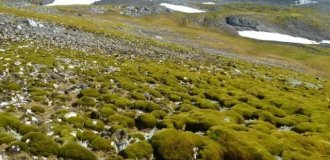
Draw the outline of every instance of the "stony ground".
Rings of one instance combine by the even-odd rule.
[[[0,109],[0,159],[66,159],[85,160],[104,159],[108,160],[125,159],[188,160],[207,159],[211,160],[228,159],[257,160],[308,159],[329,159],[330,152],[330,112],[330,82],[326,79],[288,70],[237,59],[230,59],[192,49],[187,51],[156,44],[145,45],[142,41],[130,41],[126,39],[88,32],[58,24],[4,14],[0,14]]]

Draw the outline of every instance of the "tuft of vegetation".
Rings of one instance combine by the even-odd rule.
[[[83,147],[76,143],[70,143],[66,144],[59,149],[58,156],[64,158],[64,159],[81,160],[95,160],[97,159],[95,155],[91,151],[86,148]]]
[[[134,159],[138,158],[139,159],[147,158],[146,159],[150,158],[153,152],[153,148],[152,148],[151,144],[150,144],[146,141],[139,141],[141,142],[137,142],[130,145],[121,152],[119,153],[125,158]]]
[[[42,133],[38,132],[32,132],[27,134],[22,137],[21,141],[26,143],[29,148],[29,151],[33,154],[43,156],[57,155],[59,147],[59,146],[53,139]]]
[[[143,114],[139,116],[136,120],[136,124],[138,128],[142,129],[147,128],[152,128],[156,126],[157,121],[156,117],[152,114],[146,113],[147,114]]]
[[[167,129],[159,132],[151,139],[151,143],[153,146],[157,156],[160,156],[156,158],[167,160],[193,159],[194,151],[195,149],[198,153],[198,156],[202,159],[218,160],[223,158],[222,148],[219,145],[208,138],[203,136],[199,136],[190,132],[185,132],[172,129]]]

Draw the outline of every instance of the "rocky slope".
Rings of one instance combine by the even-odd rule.
[[[243,61],[234,56],[230,59],[183,46],[183,43],[169,44],[164,41],[135,36],[129,29],[125,34],[101,29],[113,27],[101,22],[106,19],[95,19],[89,14],[69,16],[64,15],[58,16],[42,14],[33,14],[26,10],[9,9],[4,7],[0,12],[0,88],[0,159],[13,160],[21,159],[88,160],[104,159],[109,160],[135,159],[176,160],[192,160],[205,159],[212,160],[233,159],[250,160],[313,159],[328,160],[330,153],[330,112],[330,83],[328,79],[313,76],[285,69]],[[90,26],[99,20],[96,29]]]

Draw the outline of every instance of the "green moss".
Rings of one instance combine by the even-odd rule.
[[[70,117],[69,119],[67,119],[68,122],[72,124],[76,127],[81,128],[83,128],[85,122],[85,118],[82,116],[78,116],[74,117]]]
[[[39,130],[36,126],[32,125],[26,125],[20,122],[18,118],[8,113],[4,112],[3,112],[1,113],[0,114],[0,127],[4,128],[8,128],[8,127],[13,129],[17,131],[23,135],[30,132],[35,132]]]
[[[110,132],[113,133],[114,133],[118,131],[123,131],[127,130],[127,128],[120,125],[113,125],[112,127],[111,125]]]
[[[152,102],[144,101],[137,101],[133,104],[135,105],[131,108],[136,109],[137,109],[148,112],[151,112],[155,110],[159,110],[162,108],[157,104]]]
[[[88,119],[90,120],[85,121],[84,125],[87,129],[88,128],[99,131],[105,130],[104,129],[105,124],[101,121],[97,120],[92,120]]]
[[[136,100],[146,100],[146,96],[145,98],[144,94],[138,92],[135,92],[131,93],[132,98],[134,98]]]
[[[16,91],[21,90],[21,86],[18,84],[14,82],[8,82],[10,83],[5,83],[3,87],[3,88],[7,90]]]
[[[197,103],[196,104],[199,108],[204,109],[213,109],[217,110],[219,106],[219,104],[211,102],[211,101],[204,99],[197,99]]]
[[[96,101],[92,98],[88,97],[82,97],[79,99],[78,100],[75,104],[75,105],[82,106],[95,106],[96,105]]]
[[[38,105],[33,105],[31,108],[32,112],[37,113],[44,113],[45,111],[45,110],[42,106]]]
[[[95,89],[91,88],[90,89],[86,89],[82,90],[81,91],[79,96],[81,97],[85,97],[83,96],[88,97],[99,97],[100,95],[99,91]]]
[[[218,125],[230,124],[243,122],[243,118],[238,114],[234,112],[230,111],[225,111],[221,112],[208,109],[209,110],[203,109],[205,110],[200,109],[196,109],[189,112],[188,113],[188,118],[186,122],[186,130],[193,131],[207,131],[210,127]]]
[[[313,132],[315,132],[317,129],[317,124],[312,123],[308,122],[303,122],[305,123],[300,123],[295,125],[292,129],[294,131],[298,133]]]
[[[137,112],[133,111],[129,111],[121,113],[123,115],[130,118],[135,119]]]
[[[195,106],[190,104],[182,103],[184,104],[180,104],[177,110],[183,112],[188,112],[192,110],[198,108]]]
[[[178,95],[174,94],[170,94],[168,98],[170,99],[168,100],[175,101],[176,102],[181,101],[181,97]]]
[[[131,104],[130,100],[129,100],[126,98],[124,98],[120,96],[113,94],[104,94],[106,95],[102,95],[100,98],[100,100],[101,100],[107,103],[112,103],[118,107],[122,108],[126,108],[130,106]]]
[[[135,83],[128,79],[121,79],[119,82],[119,87],[120,87],[126,90],[130,91],[136,89],[137,87],[137,86],[133,84]]]
[[[96,138],[99,136],[97,135],[93,132],[89,130],[86,130],[82,132],[78,132],[77,134],[77,138],[83,141],[87,141],[91,142]]]
[[[92,141],[91,142],[89,145],[92,149],[97,151],[99,150],[106,151],[110,151],[114,149],[111,145],[111,141],[101,137],[98,137],[96,138]]]
[[[12,142],[16,140],[13,136],[9,135],[10,134],[1,133],[0,136],[0,145],[5,144],[10,144]]]
[[[148,159],[152,156],[153,150],[152,146],[146,141],[139,141],[141,142],[137,142],[130,145],[121,152],[120,153],[124,158],[137,159],[147,158]]]
[[[148,88],[147,87],[146,92],[157,98],[161,98],[162,96],[162,94],[156,90]]]
[[[104,117],[108,117],[108,116],[116,114],[116,111],[109,107],[103,107],[99,109],[99,111],[100,115]]]
[[[155,110],[150,113],[152,114],[158,119],[163,119],[166,115],[167,117],[167,113],[165,111],[161,110]]]
[[[172,120],[168,119],[164,119],[164,120],[157,122],[156,127],[160,129],[167,128],[175,128],[174,124],[173,124]]]
[[[36,132],[40,130],[36,125],[28,125],[23,124],[19,125],[18,131],[23,135],[24,135],[31,132]]]
[[[32,96],[37,97],[47,96],[48,94],[49,93],[45,90],[41,88],[35,87],[31,87],[33,88],[29,88],[29,92]]]
[[[252,118],[256,110],[255,108],[247,104],[243,103],[240,103],[235,105],[230,109],[238,113],[244,117],[245,118]]]
[[[135,134],[130,134],[130,137],[139,139],[140,140],[145,140],[145,138],[143,134],[139,133],[133,133]]]
[[[22,137],[21,141],[24,142],[26,142],[29,147],[29,151],[34,154],[44,156],[55,155],[58,153],[59,145],[52,139],[46,135],[42,133],[36,132],[30,132]]]
[[[260,121],[254,121],[252,122],[247,124],[248,127],[258,130],[265,133],[271,134],[272,130],[277,130],[276,126],[275,126],[268,122]]]
[[[17,147],[20,148],[21,151],[28,152],[29,150],[28,149],[28,145],[25,143],[20,141],[16,141],[12,143],[7,147],[6,148],[5,150],[8,152],[10,152],[13,147]]]
[[[95,160],[97,159],[93,152],[92,152],[76,143],[70,143],[66,144],[59,149],[58,156],[64,158],[64,159],[81,160]]]
[[[135,126],[135,122],[134,119],[124,116],[120,115],[111,115],[107,118],[110,123],[118,124],[123,126],[126,127],[133,127]]]
[[[153,114],[151,114],[145,113],[147,114],[143,114],[139,116],[136,120],[136,124],[138,128],[143,129],[148,128],[152,128],[156,126],[157,120]]]
[[[156,158],[167,160],[193,159],[193,149],[197,148],[199,149],[198,153],[201,159],[218,160],[223,158],[222,152],[222,148],[215,142],[206,137],[197,135],[189,132],[185,132],[172,129],[167,129],[160,131],[153,136],[151,140],[151,143],[154,149],[154,151],[157,157]]]
[[[236,159],[253,160],[274,159],[273,155],[268,151],[271,149],[274,154],[280,154],[278,148],[280,148],[281,144],[277,142],[277,139],[271,137],[267,134],[263,134],[262,132],[255,132],[250,134],[249,132],[235,131],[229,129],[223,126],[216,126],[211,128],[208,134],[211,138],[217,141],[224,147],[224,156],[228,159]],[[269,149],[264,147],[269,144]],[[263,145],[259,144],[263,142]]]
[[[122,156],[118,155],[113,155],[108,158],[105,160],[125,160]]]
[[[117,110],[117,106],[113,104],[105,104],[99,107],[102,108],[109,108],[114,110],[115,112]]]

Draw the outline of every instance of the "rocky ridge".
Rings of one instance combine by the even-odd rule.
[[[50,23],[44,22],[40,22],[30,19],[21,18],[9,15],[4,14],[0,14],[0,39],[4,41],[5,40],[9,40],[15,42],[26,40],[32,40],[36,43],[46,43],[54,45],[63,48],[67,47],[74,50],[87,51],[91,52],[112,53],[113,51],[120,52],[127,54],[133,54],[148,55],[151,57],[159,57],[168,56],[192,58],[194,57],[194,55],[186,54],[179,54],[169,50],[155,46],[151,46],[147,48],[142,44],[138,44],[135,42],[129,41],[122,39],[120,40],[109,37],[104,36],[86,32],[76,29],[72,28],[68,28],[58,25]]]

